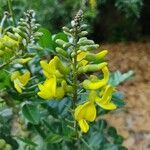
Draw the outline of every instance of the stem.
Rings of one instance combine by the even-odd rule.
[[[81,140],[86,146],[89,150],[93,150],[93,148],[91,148],[91,147],[82,137]]]
[[[13,21],[13,25],[15,26],[15,20],[12,6],[12,1],[11,0],[7,0],[8,4],[9,12],[11,16]]]
[[[77,34],[77,30],[75,27],[74,38],[74,54],[75,54],[73,58],[73,62],[72,60],[73,64],[73,110],[75,110],[77,99],[78,94],[77,91],[77,86],[78,82],[77,84],[78,79],[77,81],[78,74],[77,69],[77,43],[78,39]],[[77,121],[75,121],[74,127],[76,132],[77,144],[76,142],[77,146],[77,149],[79,149],[79,145],[81,145],[77,143],[79,143],[79,136],[77,124]]]
[[[16,56],[13,56],[12,59],[11,57],[9,61],[4,63],[1,65],[0,66],[0,70],[4,68],[4,67],[8,65],[16,59]]]
[[[7,20],[8,14],[9,13],[5,12],[3,17],[0,23],[0,29],[1,27],[0,32],[0,37],[2,35],[2,31],[6,18]]]

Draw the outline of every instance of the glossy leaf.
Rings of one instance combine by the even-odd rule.
[[[31,104],[25,104],[22,108],[22,112],[24,116],[30,123],[34,124],[38,124],[40,120],[40,113],[38,109],[37,109],[35,105]]]

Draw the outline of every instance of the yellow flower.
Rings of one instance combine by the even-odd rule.
[[[89,77],[91,78],[88,80],[84,80],[82,84],[85,89],[94,90],[98,89],[102,87],[107,84],[107,83],[109,79],[109,72],[107,66],[106,66],[102,68],[102,71],[104,75],[103,79],[99,80],[96,76],[93,75]]]
[[[51,76],[48,80],[47,78],[44,83],[42,84],[44,85],[40,84],[38,86],[40,90],[40,92],[38,92],[38,95],[42,98],[46,100],[51,99],[62,99],[64,96],[66,91],[65,90],[63,85],[63,81],[61,82],[61,86],[59,87],[57,87],[57,83],[56,76],[55,75]]]
[[[80,49],[78,52],[77,59],[78,63],[79,61],[78,66],[84,66],[89,63],[87,62],[89,61],[85,60],[84,59],[88,53],[88,52],[81,51],[80,53]]]
[[[16,71],[12,73],[11,77],[11,81],[15,82],[14,83],[14,86],[19,93],[22,93],[22,90],[24,87],[28,82],[30,78],[30,72],[28,71],[26,71],[22,76],[19,71]]]
[[[82,132],[86,133],[89,129],[89,125],[88,125],[87,121],[91,122],[95,120],[96,116],[96,109],[94,103],[90,101],[89,101],[85,103],[81,105],[80,105],[75,109],[75,113],[74,114],[75,120],[77,120]]]
[[[38,85],[38,86],[40,90],[40,92],[38,92],[38,95],[42,98],[46,100],[49,99],[54,98],[56,95],[56,76],[55,75],[51,76],[48,80],[47,78],[43,85],[41,84]]]
[[[103,92],[102,93],[102,97],[101,98],[97,96],[95,100],[98,105],[104,109],[108,110],[112,110],[116,109],[116,105],[112,102],[111,101],[113,90],[114,90],[112,86],[111,85],[107,85]]]
[[[4,36],[0,38],[0,43],[2,43],[3,47],[6,47],[12,50],[16,49],[19,45],[19,42],[13,39],[6,35],[4,35]]]
[[[51,76],[55,75],[56,77],[61,78],[65,75],[63,74],[67,74],[69,72],[69,68],[61,62],[59,58],[56,56],[48,63],[45,61],[40,61],[41,67],[43,68],[43,72],[44,74],[47,78],[51,78]]]

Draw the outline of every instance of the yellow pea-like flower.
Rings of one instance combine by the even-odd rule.
[[[104,75],[103,79],[99,80],[101,79],[99,79],[95,76],[94,75],[92,76],[91,77],[89,80],[84,80],[82,84],[85,89],[94,90],[98,89],[102,87],[107,84],[107,83],[109,79],[109,71],[107,67],[108,66],[106,66],[102,68],[102,71]]]
[[[13,39],[6,35],[5,34],[3,38],[2,38],[4,46],[5,46],[11,49],[14,49],[19,46],[19,42]]]
[[[100,97],[96,97],[95,101],[98,105],[104,109],[109,110],[113,110],[117,108],[117,107],[112,101],[111,103],[112,94],[114,89],[111,85],[107,85],[104,90],[101,99]]]
[[[65,75],[63,74],[67,74],[69,72],[69,68],[63,64],[57,56],[56,56],[48,63],[45,61],[40,61],[41,66],[43,70],[44,75],[48,78],[51,78],[52,75],[54,75],[58,78],[61,78]]]
[[[89,125],[88,125],[87,121],[91,122],[95,120],[96,116],[96,109],[94,103],[90,101],[89,101],[85,103],[81,105],[80,105],[75,109],[75,113],[74,114],[75,120],[77,120],[82,132],[86,133],[89,129]]]
[[[81,51],[80,53],[80,49],[78,52],[77,58],[78,64],[78,66],[84,66],[88,64],[88,61],[84,59],[88,53],[88,52]]]
[[[14,86],[19,93],[22,93],[22,90],[24,87],[24,85],[25,87],[28,82],[30,78],[30,73],[31,72],[27,71],[23,74],[21,75],[19,71],[16,71],[12,73],[11,77],[11,81],[14,82]]]
[[[38,86],[40,90],[37,94],[42,98],[46,100],[50,99],[55,98],[56,94],[56,83],[57,85],[56,80],[56,76],[55,75],[51,76],[48,80],[47,78],[43,85],[42,84],[38,84]]]

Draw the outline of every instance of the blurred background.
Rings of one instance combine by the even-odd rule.
[[[99,50],[108,49],[109,51],[108,59],[110,64],[110,68],[112,71],[119,70],[125,72],[131,69],[135,72],[134,78],[118,88],[125,92],[127,105],[123,110],[119,110],[120,112],[104,117],[109,120],[111,124],[118,128],[118,130],[126,139],[124,143],[130,150],[150,150],[150,130],[149,126],[150,122],[150,102],[148,98],[150,91],[150,62],[149,64],[150,56],[150,0],[81,0],[31,0],[13,0],[13,8],[14,14],[16,19],[22,16],[23,12],[29,9],[32,9],[36,11],[36,17],[39,23],[46,28],[53,34],[61,31],[61,28],[65,25],[69,25],[72,18],[80,7],[84,10],[85,21],[89,26],[89,37],[95,40],[101,46]],[[8,6],[6,0],[0,0],[0,18],[2,18],[4,11],[8,11]]]

